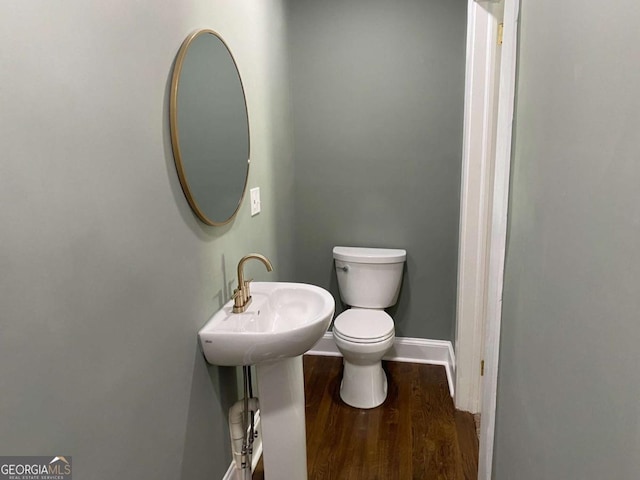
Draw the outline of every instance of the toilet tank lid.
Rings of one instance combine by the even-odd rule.
[[[372,248],[335,246],[333,250],[333,257],[337,260],[359,263],[374,263],[378,264],[391,263],[400,263],[406,261],[406,251],[402,249]]]

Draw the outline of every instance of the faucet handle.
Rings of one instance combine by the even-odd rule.
[[[235,310],[239,307],[241,307],[244,303],[244,288],[235,288],[233,292],[232,299],[234,302],[234,310]]]
[[[250,301],[246,301],[248,296],[245,286],[234,289],[233,293],[232,298],[234,302],[234,305],[232,309],[233,313],[239,313],[244,312]]]

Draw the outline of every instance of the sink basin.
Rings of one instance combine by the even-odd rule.
[[[200,341],[207,361],[213,365],[226,366],[250,365],[268,361],[299,356],[305,353],[321,338],[328,328],[334,313],[335,302],[331,294],[322,288],[310,284],[275,282],[251,282],[252,301],[244,313],[232,313],[233,301],[229,301],[215,314],[199,332]]]

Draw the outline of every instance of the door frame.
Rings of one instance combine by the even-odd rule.
[[[481,414],[478,480],[489,480],[491,476],[494,444],[503,281],[505,260],[512,134],[515,100],[519,0],[468,0],[468,11],[463,154],[456,332],[455,341],[456,365],[456,408]],[[502,45],[498,46],[497,39],[502,22]],[[483,361],[485,375],[480,375]]]

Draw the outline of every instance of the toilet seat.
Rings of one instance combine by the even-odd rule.
[[[387,313],[382,310],[352,308],[341,313],[334,321],[333,332],[335,336],[345,341],[355,343],[366,344],[382,342],[394,336],[394,324],[393,320]]]

